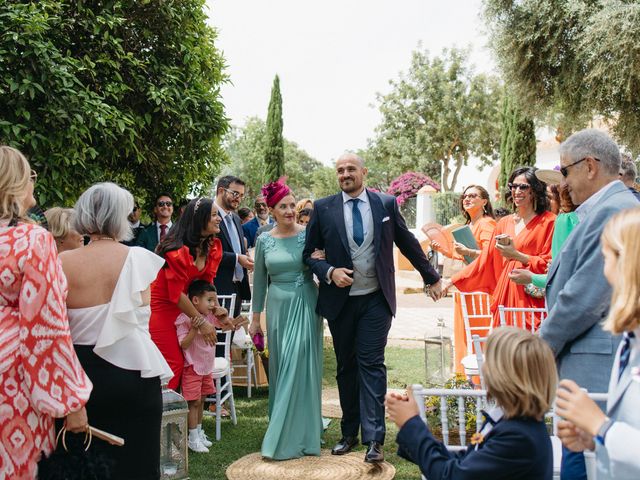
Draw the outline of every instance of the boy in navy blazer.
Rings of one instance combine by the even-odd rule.
[[[553,457],[551,441],[544,422],[544,415],[551,406],[557,381],[554,357],[550,349],[543,340],[525,330],[509,327],[495,329],[489,338],[483,371],[487,387],[487,396],[495,401],[498,406],[489,414],[485,413],[486,419],[476,440],[466,451],[455,453],[449,451],[443,443],[434,438],[428,427],[420,417],[417,403],[413,395],[403,396],[393,393],[387,394],[386,401],[390,418],[400,429],[397,438],[399,455],[417,464],[425,477],[431,480],[551,480],[553,476]]]

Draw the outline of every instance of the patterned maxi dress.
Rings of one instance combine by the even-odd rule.
[[[54,443],[54,417],[62,417],[86,404],[93,386],[78,362],[71,339],[66,308],[67,283],[59,262],[53,237],[41,227],[30,224],[19,224],[14,227],[0,226],[0,479],[34,479],[41,452],[47,455],[52,452]]]

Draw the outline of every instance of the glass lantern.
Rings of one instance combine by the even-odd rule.
[[[161,480],[180,480],[188,478],[188,457],[187,444],[188,422],[188,405],[184,398],[178,393],[164,385],[162,390],[163,408],[161,431],[160,468]]]

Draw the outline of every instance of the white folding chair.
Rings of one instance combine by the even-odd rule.
[[[422,420],[427,423],[425,403],[425,398],[435,396],[440,398],[440,420],[443,442],[449,451],[459,451],[466,448],[466,438],[465,399],[470,397],[475,399],[476,409],[476,432],[481,428],[482,419],[480,409],[487,407],[486,390],[445,389],[426,389],[419,385],[413,385],[411,389],[419,407],[419,412]],[[556,435],[558,418],[553,409],[547,413],[547,417],[552,417],[553,427],[551,438],[553,450],[554,480],[559,480],[562,450],[560,441]],[[451,397],[457,398],[459,445],[453,445],[449,444],[450,433],[448,417],[448,404],[447,399]],[[595,455],[591,452],[585,452],[585,460],[587,467],[587,480],[596,480],[595,466]],[[589,397],[598,402],[606,401],[608,396],[606,393],[589,393]],[[423,480],[427,479],[422,475]]]
[[[545,308],[535,308],[507,307],[500,304],[498,308],[499,311],[500,325],[503,326],[509,325],[528,330],[534,334],[536,330],[535,326],[538,319],[539,319],[538,326],[546,319],[547,313]]]
[[[246,375],[232,375],[232,380],[242,380],[246,382],[247,390],[247,397],[251,399],[252,393],[252,386],[258,386],[257,373],[254,354],[253,351],[253,343],[250,337],[247,334],[244,341],[235,341],[237,340],[239,329],[234,337],[233,344],[242,350],[244,362],[238,361],[234,362],[235,367],[242,366],[246,368]],[[251,319],[251,310],[249,302],[243,302],[241,311],[245,311]]]
[[[472,340],[475,353],[476,363],[478,373],[480,380],[480,385],[482,390],[486,390],[486,386],[483,373],[482,368],[484,361],[484,349],[488,337],[481,337],[478,335],[473,335]]]
[[[224,356],[215,358],[213,377],[216,389],[215,398],[216,410],[215,414],[216,420],[216,439],[218,442],[221,438],[221,414],[223,403],[229,399],[230,414],[233,424],[236,425],[237,421],[233,392],[231,358],[230,354],[231,350],[231,338],[233,331],[225,331],[217,330],[217,334],[224,334]],[[236,294],[230,295],[218,295],[218,300],[221,306],[224,306],[229,312],[233,312],[235,304]],[[207,402],[211,402],[211,398],[207,398]]]
[[[465,330],[467,354],[461,361],[465,374],[470,381],[473,376],[480,376],[480,371],[478,363],[478,359],[474,351],[474,345],[472,339],[473,332],[484,333],[480,338],[486,338],[492,330],[492,316],[490,310],[490,296],[482,292],[459,292],[461,303],[461,307]],[[487,322],[486,326],[477,326],[471,327],[471,320],[482,320]],[[467,300],[470,300],[470,305],[467,304]]]

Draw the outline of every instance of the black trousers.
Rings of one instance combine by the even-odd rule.
[[[374,441],[384,443],[386,430],[385,423],[384,397],[387,389],[387,373],[384,361],[384,353],[391,324],[392,314],[381,290],[362,296],[350,296],[336,320],[328,322],[332,334],[337,363],[337,380],[341,407],[343,414],[341,426],[343,436],[357,436],[360,428],[363,443]]]
[[[115,461],[112,478],[116,479],[155,480],[160,478],[160,438],[162,411],[162,398],[160,378],[141,378],[140,371],[126,370],[118,367],[97,356],[93,351],[94,346],[74,346],[83,368],[93,383],[93,389],[86,407],[90,425],[124,438],[125,442],[123,447],[113,446],[96,438],[92,439],[91,448],[101,452]]]

